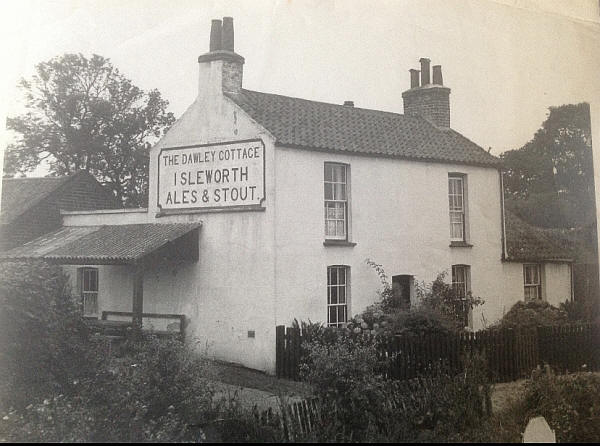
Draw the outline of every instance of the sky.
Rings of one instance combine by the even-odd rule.
[[[26,0],[2,3],[2,54],[0,119],[22,112],[21,92],[16,88],[19,78],[32,75],[35,64],[65,53],[99,54],[111,59],[112,63],[138,86],[147,90],[157,88],[170,103],[170,109],[178,118],[193,101],[197,93],[197,56],[208,51],[211,18],[234,17],[236,52],[245,57],[244,88],[340,104],[352,99],[356,106],[403,113],[402,92],[409,88],[409,68],[419,68],[419,58],[426,57],[443,68],[444,84],[451,88],[451,126],[495,155],[528,142],[544,120],[549,106],[585,101],[594,102],[600,97],[600,6],[598,0],[394,0],[250,0],[246,1],[136,0]],[[12,135],[4,133],[1,149]]]

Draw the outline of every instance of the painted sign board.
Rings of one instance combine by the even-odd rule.
[[[265,198],[265,148],[263,140],[257,139],[192,146],[162,149],[158,155],[158,207],[163,211],[215,209],[235,207],[259,207]]]

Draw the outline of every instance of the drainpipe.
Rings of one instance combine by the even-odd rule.
[[[505,210],[504,192],[503,175],[503,171],[501,167],[499,170],[500,187],[501,209],[501,217],[502,221],[501,222],[502,226],[501,230],[502,250],[502,260],[507,260],[508,258],[506,237]]]

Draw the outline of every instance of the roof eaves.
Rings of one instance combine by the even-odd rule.
[[[275,146],[287,148],[306,150],[331,153],[346,154],[364,157],[391,158],[417,162],[424,162],[444,164],[453,164],[492,168],[498,168],[494,162],[483,162],[445,159],[440,157],[424,156],[410,156],[381,151],[361,151],[357,150],[322,147],[317,147],[309,145],[295,144],[285,143],[275,140]]]

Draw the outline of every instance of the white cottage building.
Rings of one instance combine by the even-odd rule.
[[[235,53],[232,18],[212,22],[210,51],[199,57],[199,90],[194,102],[151,151],[148,209],[63,212],[63,228],[4,254],[4,258],[40,258],[65,264],[84,300],[86,316],[132,317],[165,330],[173,321],[160,315],[185,315],[187,339],[200,341],[200,348],[210,356],[273,373],[275,369],[275,326],[290,325],[294,318],[338,324],[375,302],[380,279],[364,260],[370,258],[383,266],[397,288],[414,301],[414,280],[430,282],[443,270],[458,289],[472,292],[486,301],[469,316],[469,325],[476,330],[499,319],[517,300],[540,299],[556,304],[571,297],[571,263],[544,238],[533,242],[547,249],[520,250],[518,237],[525,237],[526,225],[517,225],[516,240],[507,239],[499,160],[465,137],[450,128],[450,89],[443,85],[441,67],[434,66],[431,80],[429,59],[421,59],[421,70],[411,70],[411,88],[403,93],[404,114],[357,108],[350,102],[338,105],[246,90],[242,86],[244,58]]]

